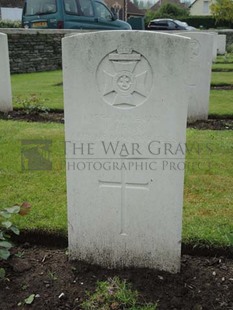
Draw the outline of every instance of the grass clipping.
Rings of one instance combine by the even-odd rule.
[[[138,291],[132,291],[129,284],[126,284],[126,280],[122,281],[117,277],[112,278],[114,279],[108,279],[108,281],[104,281],[98,282],[96,290],[94,294],[88,293],[88,299],[82,303],[82,309],[87,310],[95,309],[102,310],[117,310],[121,309],[138,310],[157,310],[157,305],[148,304],[146,305],[140,305],[138,301]]]

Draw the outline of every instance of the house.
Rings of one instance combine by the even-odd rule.
[[[214,2],[211,0],[196,0],[189,6],[190,10],[190,15],[199,15],[197,16],[204,15],[212,15],[211,12],[210,5]]]
[[[118,0],[105,0],[106,4],[109,8],[117,17],[118,18],[122,20],[126,20],[129,24],[130,23],[133,29],[144,29],[144,21],[145,11],[138,8],[134,3],[129,0]]]
[[[105,0],[106,5],[110,8],[112,12],[116,14],[116,15],[119,19],[124,20],[128,19],[129,17],[136,16],[144,17],[145,13],[141,10],[135,5],[131,1],[127,0],[127,4],[125,0]],[[125,5],[127,8],[127,16],[128,17],[124,16],[124,11]]]
[[[0,0],[0,19],[5,20],[10,20],[14,21],[16,20],[20,20],[22,15],[22,9],[24,2],[24,0]]]

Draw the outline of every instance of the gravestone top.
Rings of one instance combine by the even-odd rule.
[[[211,80],[212,56],[214,41],[214,37],[212,33],[204,32],[199,32],[195,31],[191,32],[188,31],[180,34],[191,39],[190,50],[190,57],[188,63],[188,67],[187,84],[189,88],[189,95],[188,118],[189,121],[204,120],[208,119],[209,105],[210,86]]]
[[[185,78],[190,40],[177,35],[131,31],[110,31],[77,35],[63,39],[63,59],[66,147],[69,243],[70,258],[77,258],[107,267],[125,267],[129,266],[158,268],[177,273],[180,267],[181,234],[184,167],[184,151],[188,97]]]
[[[12,102],[11,85],[10,76],[9,59],[8,46],[7,35],[0,33],[0,55],[1,53],[0,62],[0,111],[3,112],[8,112],[12,110]]]

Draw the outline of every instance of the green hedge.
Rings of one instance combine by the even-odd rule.
[[[0,21],[0,28],[20,28],[21,26],[21,22],[19,21],[1,20]]]
[[[233,29],[233,22],[221,21],[217,23],[216,22],[215,18],[212,16],[188,16],[190,17],[182,18],[181,19],[181,20],[186,22],[189,23],[187,24],[196,28],[202,28],[206,29],[213,28],[222,28]]]

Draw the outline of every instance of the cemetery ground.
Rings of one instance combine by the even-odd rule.
[[[17,245],[12,251],[19,254],[8,261],[0,263],[6,270],[6,278],[0,281],[0,291],[1,309],[127,309],[135,310],[172,309],[194,310],[233,309],[233,213],[232,198],[233,178],[232,151],[233,139],[232,130],[233,108],[233,62],[230,57],[218,57],[217,63],[213,65],[212,84],[210,103],[210,121],[192,124],[187,130],[187,144],[189,148],[186,157],[183,228],[182,266],[180,274],[172,275],[166,272],[143,269],[108,270],[80,262],[69,262],[67,252],[66,182],[65,177],[63,110],[62,87],[62,71],[11,76],[12,82],[15,112],[2,116],[0,123],[0,173],[1,209],[24,201],[29,201],[32,206],[30,213],[24,217],[15,217],[14,221],[21,230]],[[27,170],[23,165],[24,151],[22,140],[31,140],[35,141],[41,139],[51,141],[51,151],[52,170],[34,171]],[[103,281],[98,291],[94,294],[97,287],[97,281]],[[45,116],[53,115],[48,121]],[[179,169],[175,166],[171,169]]]

